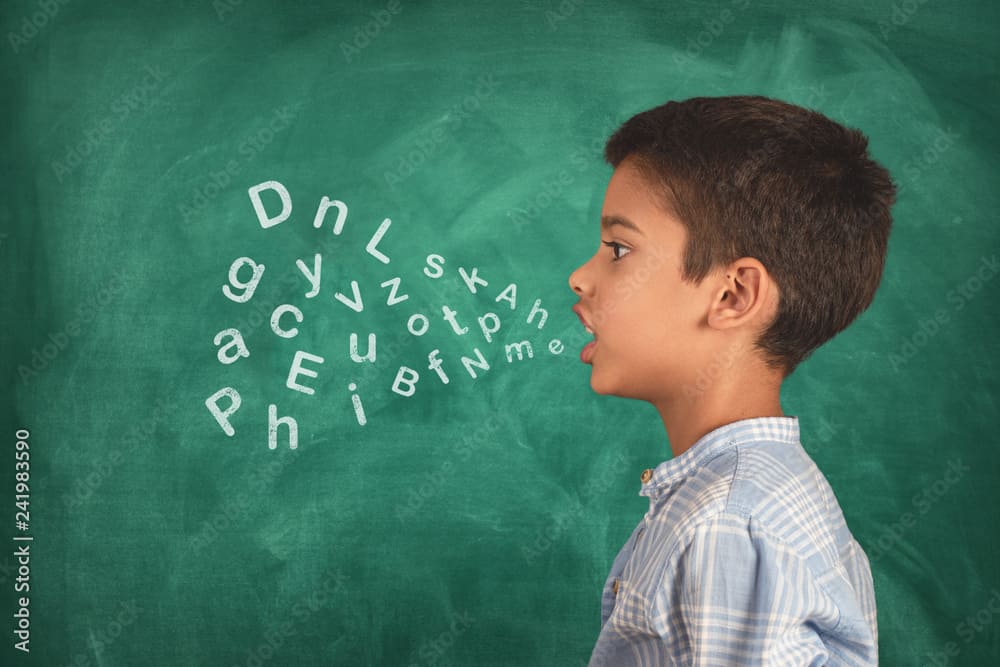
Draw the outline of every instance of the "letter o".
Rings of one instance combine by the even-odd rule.
[[[429,321],[427,317],[420,313],[416,313],[411,315],[407,322],[407,328],[410,333],[418,337],[424,335],[429,328]],[[414,327],[414,320],[418,320],[422,321],[422,326],[418,332]]]

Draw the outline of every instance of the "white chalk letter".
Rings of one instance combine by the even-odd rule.
[[[488,282],[478,277],[477,273],[479,268],[473,266],[471,275],[468,274],[463,267],[459,267],[459,272],[462,279],[469,289],[471,293],[476,294],[476,284],[480,284],[485,287],[488,286]]]
[[[250,356],[249,351],[241,334],[235,327],[218,332],[213,341],[216,346],[219,346],[222,341],[224,336],[229,336],[233,339],[217,351],[217,356],[220,362],[227,365],[233,363],[239,359]],[[235,354],[226,354],[233,347],[237,348]]]
[[[261,226],[266,229],[272,227],[285,221],[289,217],[292,210],[292,203],[290,195],[287,189],[280,183],[276,181],[267,181],[251,187],[247,190]],[[270,189],[275,191],[279,195],[282,205],[282,212],[277,216],[272,218],[267,215],[260,197],[260,192],[266,189]]]
[[[206,406],[210,412],[227,436],[233,437],[235,431],[228,419],[230,415],[234,414],[239,408],[241,404],[241,398],[239,392],[230,387],[224,387],[215,393],[205,401]],[[231,402],[230,406],[224,410],[219,410],[218,405],[218,400],[224,396],[228,397]]]
[[[325,360],[321,357],[317,356],[301,351],[297,351],[294,357],[286,383],[286,387],[310,395],[315,394],[314,389],[297,384],[296,380],[298,375],[303,375],[309,377],[315,378],[319,375],[314,371],[302,367],[301,363],[304,358],[315,363],[322,364]]]
[[[492,342],[492,334],[496,333],[500,329],[501,323],[498,317],[495,313],[489,312],[484,315],[477,318],[480,327],[486,341],[487,343]],[[491,323],[488,328],[486,323],[488,319]]]
[[[498,302],[502,300],[508,301],[510,305],[510,309],[513,310],[516,308],[516,291],[517,287],[515,283],[511,283],[496,297],[495,301]]]
[[[391,285],[390,293],[387,299],[387,305],[391,306],[408,299],[409,294],[398,296],[397,293],[400,283],[400,277],[394,277],[380,284],[381,287],[386,287]]]
[[[336,207],[338,210],[338,215],[333,230],[333,234],[340,235],[342,231],[348,212],[348,207],[344,202],[337,200],[331,200],[325,196],[321,200],[313,223],[314,228],[318,229],[322,226],[327,210],[331,207]]]
[[[540,307],[541,299],[536,299],[531,310],[528,315],[527,319],[527,323],[530,324],[534,318],[536,313],[541,313],[541,315],[538,326],[540,330],[544,325],[547,319],[547,310]]]
[[[289,448],[293,450],[297,449],[297,423],[295,419],[289,416],[277,418],[277,407],[274,403],[269,405],[268,416],[269,425],[268,432],[268,447],[272,450],[276,449],[277,445],[277,434],[278,426],[282,424],[288,426],[289,436]]]
[[[304,261],[300,259],[296,260],[296,264],[300,270],[309,282],[312,289],[306,294],[306,298],[313,298],[320,292],[321,259],[321,255],[317,252],[314,257],[314,270],[310,271]]]
[[[435,371],[442,383],[447,384],[450,382],[448,377],[441,367],[443,361],[437,356],[441,350],[435,349],[428,354],[428,369]]]
[[[366,246],[366,251],[380,261],[386,264],[390,263],[390,258],[375,248],[379,243],[391,224],[391,219],[385,218]]]
[[[436,279],[440,278],[443,274],[443,269],[442,267],[446,260],[442,256],[435,254],[431,254],[427,256],[426,261],[427,266],[423,270],[424,274],[431,278]]]
[[[359,313],[363,311],[363,304],[362,299],[357,281],[352,280],[351,284],[353,295],[353,300],[349,300],[345,295],[339,292],[335,293],[335,298],[353,310]]]
[[[376,337],[374,333],[369,333],[368,340],[368,350],[364,356],[360,356],[358,348],[359,346],[357,333],[352,332],[349,341],[349,350],[350,358],[355,362],[360,363],[367,360],[373,363],[376,361]]]
[[[244,303],[251,299],[259,283],[265,268],[264,264],[258,264],[252,259],[248,257],[240,257],[231,264],[228,275],[229,282],[235,288],[244,290],[243,294],[237,295],[231,290],[228,284],[223,286],[222,290],[225,296],[238,303]],[[245,265],[251,266],[252,274],[250,282],[243,282],[238,277],[238,272]]]
[[[270,325],[273,332],[277,335],[284,338],[294,338],[298,333],[297,326],[287,330],[282,329],[280,323],[281,315],[291,312],[298,323],[303,323],[303,315],[300,309],[293,305],[288,304],[284,304],[276,307],[272,313],[270,320]]]
[[[464,356],[459,359],[474,380],[477,376],[472,367],[474,366],[487,371],[491,368],[477,347],[473,349],[478,359],[478,363],[472,359]]]
[[[405,366],[401,366],[398,371],[392,386],[392,391],[403,396],[412,396],[415,390],[415,385],[419,380],[419,375],[416,371]],[[401,390],[399,384],[406,384],[408,389]],[[411,376],[405,379],[402,377],[406,372]]]

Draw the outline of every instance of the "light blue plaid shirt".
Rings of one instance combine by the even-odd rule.
[[[589,663],[593,666],[662,665],[877,665],[877,630],[875,598],[868,558],[850,533],[830,485],[800,444],[798,418],[785,416],[744,419],[713,430],[680,455],[644,473],[640,494],[650,498],[650,508],[614,561],[602,598],[602,628]]]

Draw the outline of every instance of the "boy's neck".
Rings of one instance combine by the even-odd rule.
[[[721,385],[692,400],[686,400],[682,397],[676,400],[665,400],[655,404],[665,427],[673,456],[677,457],[686,451],[703,436],[715,429],[738,420],[762,417],[785,417],[780,402],[780,380],[775,383],[770,383],[739,386],[735,384]]]

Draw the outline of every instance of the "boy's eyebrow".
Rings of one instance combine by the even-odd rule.
[[[601,217],[601,228],[607,230],[614,226],[618,225],[623,226],[634,231],[642,236],[642,232],[637,225],[626,218],[616,215],[610,215]]]

